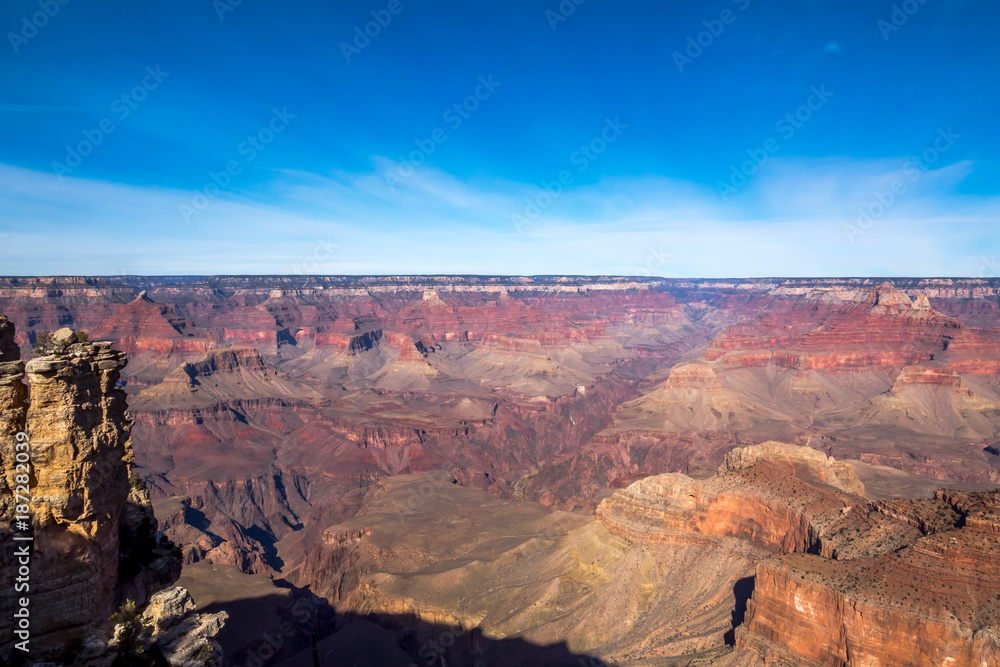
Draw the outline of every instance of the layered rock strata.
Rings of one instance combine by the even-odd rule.
[[[106,649],[109,616],[128,598],[142,605],[154,591],[180,576],[180,560],[171,544],[157,541],[157,525],[144,484],[132,472],[131,420],[126,411],[125,393],[115,387],[127,359],[107,342],[85,343],[68,329],[57,331],[44,354],[26,363],[27,387],[21,382],[22,364],[17,358],[12,326],[0,319],[0,439],[0,463],[5,490],[2,520],[4,545],[10,555],[15,543],[7,529],[15,522],[9,492],[25,481],[15,453],[15,432],[26,432],[30,446],[28,482],[30,518],[17,534],[32,536],[30,589],[18,595],[30,597],[31,657],[58,658],[68,650],[97,659]],[[9,626],[15,593],[9,586],[0,590],[0,626],[5,643],[0,648],[2,655],[11,654]],[[12,573],[4,571],[4,581],[13,581]]]
[[[775,443],[731,451],[714,479],[694,480],[678,474],[661,475],[638,482],[602,501],[597,515],[608,530],[636,543],[714,544],[721,537],[736,536],[775,555],[759,559],[744,622],[734,631],[734,651],[718,662],[728,666],[795,665],[841,667],[849,666],[994,665],[1000,660],[1000,492],[978,493],[941,490],[930,500],[869,500],[849,464],[839,463],[816,451]]]
[[[736,449],[727,455],[716,477],[699,481],[680,473],[670,473],[642,479],[604,500],[597,509],[597,516],[610,532],[641,542],[706,543],[713,536],[735,537],[749,542],[759,548],[776,553],[819,552],[824,548],[823,538],[864,492],[863,485],[848,467],[817,451],[776,442]]]
[[[892,285],[873,279],[668,280],[659,278],[432,276],[360,277],[130,277],[115,278],[0,278],[0,309],[18,323],[22,351],[43,331],[70,325],[110,339],[131,357],[122,379],[136,419],[137,466],[158,502],[171,509],[167,529],[190,559],[235,564],[248,572],[280,572],[284,565],[272,557],[278,542],[306,529],[318,536],[326,524],[307,526],[340,496],[394,474],[447,468],[464,485],[480,487],[499,497],[521,497],[564,509],[593,509],[607,491],[657,473],[682,472],[698,477],[716,468],[731,448],[773,440],[813,445],[840,459],[858,459],[944,480],[980,483],[1000,481],[1000,455],[995,454],[1000,416],[1000,280],[898,279]]]
[[[189,592],[180,586],[156,592],[150,599],[148,606],[137,619],[143,628],[134,639],[133,651],[142,654],[159,653],[171,667],[184,667],[219,666],[225,664],[225,657],[216,637],[223,628],[228,616],[227,612],[195,614],[196,605]],[[111,646],[115,649],[121,648],[127,628],[127,624],[117,624]]]

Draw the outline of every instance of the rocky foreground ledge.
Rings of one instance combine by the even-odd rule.
[[[132,473],[131,419],[127,413],[125,393],[115,387],[127,359],[107,342],[85,342],[69,329],[61,329],[46,343],[41,356],[24,363],[14,339],[14,326],[0,315],[0,539],[5,547],[0,576],[4,582],[13,582],[26,561],[30,572],[21,591],[5,583],[0,590],[0,663],[16,661],[106,665],[130,651],[162,654],[170,665],[221,664],[221,651],[213,639],[225,617],[197,617],[186,592],[155,593],[180,577],[180,553],[170,542],[157,540],[157,524],[144,483]],[[130,601],[140,608],[152,599],[153,603],[145,616],[131,615],[116,629],[110,617]],[[27,597],[28,642],[14,633],[26,624],[11,625]],[[142,630],[126,646],[120,641],[129,622]],[[170,629],[185,627],[184,642]]]

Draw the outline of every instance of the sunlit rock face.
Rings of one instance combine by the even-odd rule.
[[[776,441],[732,450],[714,476],[698,480],[679,473],[652,476],[615,491],[598,505],[597,516],[545,511],[535,503],[503,501],[461,486],[446,472],[391,477],[354,496],[354,516],[334,522],[322,534],[293,576],[341,609],[390,618],[397,642],[426,623],[480,630],[492,638],[519,636],[540,645],[558,642],[612,664],[641,665],[697,659],[724,666],[990,664],[995,660],[999,585],[996,576],[999,494],[947,491],[921,499],[872,498],[854,470],[858,464],[835,460],[815,450]]]
[[[1000,455],[995,455],[1000,397],[1000,281],[831,279],[713,281],[599,277],[252,277],[130,278],[117,282],[93,278],[0,279],[0,306],[20,325],[16,341],[27,354],[37,333],[69,325],[109,339],[130,355],[120,381],[130,398],[138,472],[146,479],[167,533],[183,547],[185,560],[232,564],[247,572],[274,573],[298,566],[298,549],[279,556],[283,540],[318,539],[324,512],[342,496],[392,475],[444,469],[460,482],[498,497],[534,499],[552,508],[593,511],[608,492],[652,475],[679,472],[699,479],[712,473],[731,449],[776,440],[809,445],[840,460],[857,459],[947,481],[1000,482]]]
[[[806,664],[856,650],[879,654],[867,639],[813,638],[826,654],[791,645],[803,612],[767,587],[769,572],[826,599],[863,609],[862,618],[886,618],[900,609],[919,618],[941,618],[929,599],[910,609],[913,593],[862,592],[840,583],[915,553],[963,542],[959,532],[992,525],[932,491],[935,485],[971,488],[1000,480],[996,442],[1000,396],[1000,293],[996,281],[874,280],[690,281],[602,278],[228,278],[136,279],[122,286],[95,279],[11,279],[0,284],[0,305],[23,327],[2,350],[0,393],[10,431],[29,418],[17,347],[28,356],[36,335],[69,324],[108,337],[131,354],[118,379],[134,413],[135,468],[147,481],[164,530],[177,541],[186,563],[286,577],[349,609],[420,617],[433,624],[488,627],[497,636],[521,633],[540,643],[561,642],[619,664],[697,656]],[[955,632],[974,634],[972,656],[993,626],[970,615]],[[426,473],[447,483],[424,505],[419,487]],[[489,596],[467,594],[486,575],[498,583]],[[580,512],[552,531],[547,523],[567,510]],[[87,405],[111,404],[81,384]],[[748,583],[758,571],[762,587],[751,595]],[[416,497],[415,516],[397,514]],[[810,579],[819,562],[828,581]],[[843,622],[816,616],[817,628]]]
[[[124,354],[111,349],[111,342],[81,343],[70,329],[57,330],[43,354],[23,364],[16,360],[13,329],[5,319],[0,319],[0,349],[4,356],[0,386],[0,431],[4,438],[0,452],[5,485],[14,490],[18,472],[13,434],[21,430],[30,437],[30,526],[33,537],[30,581],[32,656],[59,657],[70,647],[90,646],[88,651],[100,652],[106,643],[107,619],[127,597],[142,605],[154,591],[179,577],[180,560],[172,549],[156,540],[157,525],[145,486],[130,477],[134,459],[130,437],[132,422],[126,411],[126,393],[115,387],[126,361]],[[8,588],[3,591],[3,610],[12,610],[14,592]],[[5,503],[3,521],[5,529],[13,521],[13,507]],[[7,546],[14,543],[10,534],[3,537]],[[13,614],[5,612],[3,622],[8,623]],[[9,642],[1,650],[10,651]]]
[[[816,557],[790,556],[768,560],[758,566],[745,625],[737,630],[737,647],[770,661],[781,656],[794,657],[809,665],[991,665],[1000,660],[1000,582],[997,571],[1000,543],[997,538],[1000,504],[997,494],[938,494],[938,500],[921,509],[925,515],[954,511],[964,525],[940,526],[941,530],[930,530],[895,550],[849,560],[828,560]]]

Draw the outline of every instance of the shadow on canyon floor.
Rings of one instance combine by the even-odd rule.
[[[225,650],[228,663],[236,667],[383,667],[437,667],[441,665],[471,667],[611,667],[607,662],[587,655],[574,653],[565,644],[537,645],[518,638],[492,639],[483,636],[478,629],[467,630],[454,625],[424,622],[412,615],[338,613],[325,601],[302,589],[292,589],[292,595],[277,594],[209,605],[200,611],[211,613],[225,610],[231,617],[218,638]],[[283,582],[275,581],[282,588]]]

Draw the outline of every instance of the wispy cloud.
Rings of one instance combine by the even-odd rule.
[[[975,166],[965,161],[929,170],[854,244],[845,236],[844,225],[856,222],[859,208],[898,174],[903,160],[775,159],[737,196],[723,203],[713,188],[659,177],[605,179],[594,185],[568,189],[537,220],[518,233],[510,218],[539,187],[500,179],[463,180],[426,167],[392,191],[383,177],[389,161],[376,160],[372,172],[317,174],[282,170],[264,191],[221,196],[190,224],[184,224],[177,207],[190,200],[191,192],[71,178],[60,184],[52,174],[0,165],[0,232],[8,235],[0,249],[5,274],[211,273],[293,273],[307,265],[315,273],[524,273],[633,274],[645,272],[651,252],[670,261],[658,261],[652,273],[677,276],[732,277],[770,275],[975,275],[981,255],[1000,253],[995,230],[1000,222],[1000,199],[958,195],[955,188]],[[315,252],[336,243],[336,252]]]

